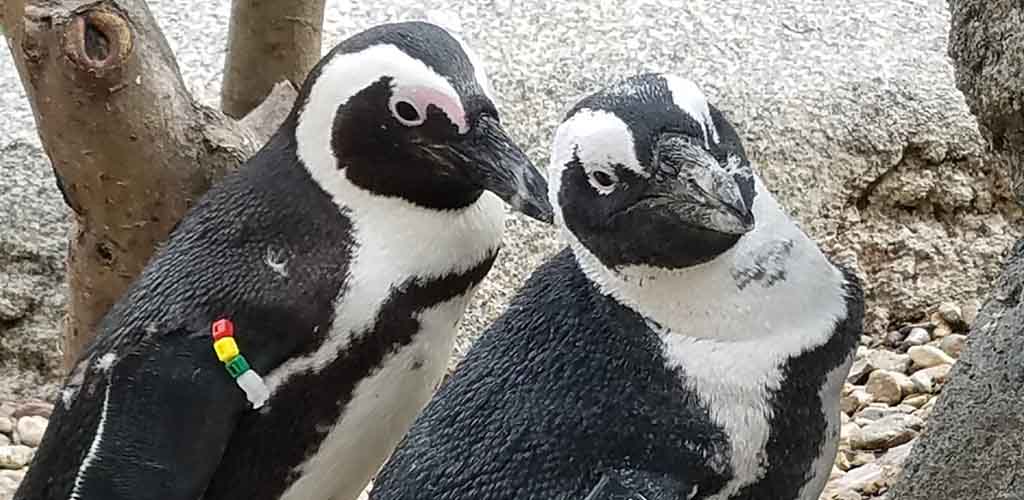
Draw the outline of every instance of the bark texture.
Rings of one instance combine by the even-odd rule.
[[[223,111],[229,116],[240,118],[259,106],[279,81],[287,80],[296,88],[300,86],[308,72],[320,60],[322,27],[324,14],[324,0],[232,0],[232,9],[221,97]]]
[[[75,215],[67,265],[70,293],[63,345],[65,366],[70,366],[94,335],[95,326],[134,278],[193,201],[210,187],[211,183],[252,154],[275,124],[255,132],[214,110],[196,103],[187,91],[170,48],[143,0],[7,0],[4,6],[5,34],[32,108],[38,131],[64,199]],[[264,112],[266,119],[279,119],[286,111]]]
[[[927,500],[943,498],[962,500],[1013,500],[1024,498],[1024,392],[1024,304],[1024,240],[1018,240],[981,313],[973,325],[965,352],[956,366],[933,411],[926,431],[910,455],[902,477],[890,496],[890,500]],[[1017,0],[951,0],[952,23],[948,49],[955,65],[957,80],[989,146],[989,162],[1008,171],[1018,204],[1024,196],[1024,37],[1020,27],[1024,19],[1024,4]]]

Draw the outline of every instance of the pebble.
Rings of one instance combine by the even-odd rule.
[[[942,322],[936,326],[932,333],[932,336],[937,339],[941,339],[953,334],[953,330],[951,326],[944,322]]]
[[[908,351],[908,355],[916,365],[924,368],[928,368],[945,364],[954,364],[956,360],[939,348],[931,345],[912,346]]]
[[[940,305],[938,309],[939,316],[947,323],[954,325],[959,324],[963,322],[963,315],[960,307],[954,303],[947,302]]]
[[[53,405],[42,401],[35,400],[23,403],[15,410],[11,416],[18,420],[23,417],[34,416],[43,417],[48,419],[51,415],[53,410]]]
[[[928,394],[915,394],[906,398],[901,404],[917,409],[919,409],[925,405],[932,397]]]
[[[904,340],[904,336],[898,331],[890,331],[885,335],[883,343],[888,346],[894,348],[900,346]]]
[[[858,434],[851,436],[850,443],[852,449],[869,450],[888,449],[911,441],[924,426],[924,421],[920,418],[913,415],[895,414],[880,419],[865,427],[861,428]]]
[[[11,439],[5,435],[4,434],[0,434],[0,446],[6,446],[12,444]]]
[[[859,438],[861,430],[860,426],[853,422],[849,422],[842,425],[840,431],[840,437],[839,448],[849,448],[854,440]]]
[[[857,359],[852,365],[849,373],[846,379],[847,382],[853,384],[863,384],[871,372],[875,370],[875,367],[870,364],[866,359]]]
[[[47,419],[41,416],[26,416],[18,419],[16,430],[21,443],[33,447],[38,447],[44,434],[48,423]]]
[[[873,401],[873,396],[865,391],[863,387],[857,387],[849,394],[841,398],[840,403],[841,410],[849,415],[851,415],[863,408]]]
[[[865,391],[872,396],[873,401],[881,402],[890,405],[895,405],[902,401],[903,395],[903,386],[908,384],[909,380],[906,375],[897,372],[882,370],[876,370],[870,374],[868,381],[865,387]]]
[[[941,339],[939,346],[945,353],[954,358],[959,358],[966,342],[967,337],[962,334],[953,334]]]
[[[5,446],[0,446],[0,469],[19,469],[28,465],[31,461],[34,454],[34,450],[28,446],[20,445],[9,445]]]
[[[904,407],[896,407],[885,404],[877,404],[873,403],[866,407],[856,414],[856,418],[865,420],[872,422],[893,414],[902,413],[906,413]],[[918,408],[911,407],[911,412]]]
[[[953,365],[945,364],[923,369],[916,372],[910,377],[918,392],[929,393],[935,393],[939,388],[947,379]]]
[[[931,341],[931,336],[928,331],[920,327],[916,327],[910,330],[910,331],[902,343],[904,346],[919,346],[924,345]]]
[[[14,423],[12,419],[7,416],[0,416],[0,434],[11,434],[14,429]]]
[[[876,463],[870,463],[860,467],[854,468],[841,478],[835,481],[833,485],[838,491],[861,491],[867,493],[876,492],[885,480],[882,467]]]
[[[966,303],[962,309],[963,320],[966,325],[969,326],[973,325],[981,308],[981,302],[977,299],[971,299]]]
[[[872,350],[865,355],[865,359],[873,366],[877,369],[905,373],[909,371],[911,364],[911,359],[909,355],[883,350]]]

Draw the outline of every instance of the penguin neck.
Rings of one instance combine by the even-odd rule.
[[[727,342],[778,342],[779,336],[792,335],[803,329],[795,327],[805,317],[818,311],[832,320],[842,316],[845,306],[842,274],[829,262],[816,245],[784,212],[759,179],[755,178],[756,197],[753,209],[757,226],[731,248],[708,262],[681,269],[669,269],[638,265],[609,269],[571,235],[569,240],[582,270],[601,292],[642,315],[651,327],[663,335],[680,336],[706,341]],[[797,345],[817,345],[827,341],[827,337],[793,339]]]

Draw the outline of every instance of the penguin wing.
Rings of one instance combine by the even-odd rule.
[[[211,352],[208,335],[177,335],[143,336],[140,342],[125,346],[119,351],[101,352],[97,343],[72,374],[59,399],[33,463],[14,499],[19,500],[194,500],[201,497],[216,470],[239,417],[249,407],[245,395]]]
[[[604,473],[598,483],[583,500],[688,500],[696,494],[696,486],[675,476],[671,477],[663,474],[633,469],[613,469]]]

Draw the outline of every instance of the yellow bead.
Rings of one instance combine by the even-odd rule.
[[[215,350],[219,360],[226,363],[235,357],[239,355],[239,350],[233,337],[225,337],[218,340],[214,343],[214,350]]]

